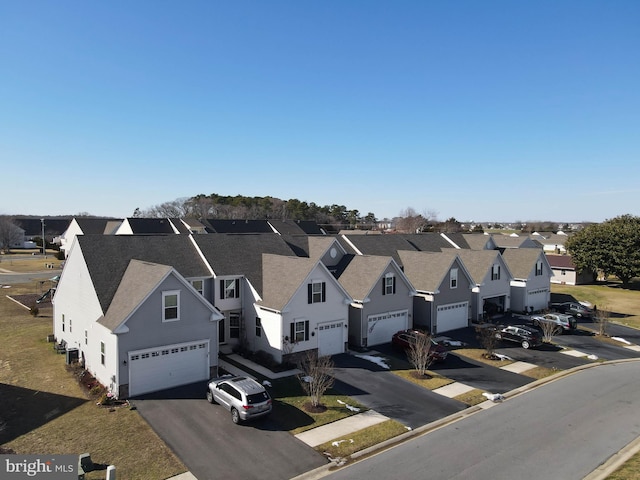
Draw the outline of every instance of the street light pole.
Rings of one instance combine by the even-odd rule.
[[[46,249],[45,230],[45,223],[44,218],[41,218],[42,228],[42,245],[43,255],[45,259],[46,257]]]

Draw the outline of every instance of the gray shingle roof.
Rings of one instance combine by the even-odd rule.
[[[439,252],[445,249],[451,248],[454,246],[438,233],[422,233],[420,234],[403,234],[402,236],[418,250],[420,251],[435,252]]]
[[[298,257],[267,254],[262,254],[263,268],[263,288],[261,305],[273,309],[277,311],[281,311],[291,299],[296,291],[302,286],[305,279],[319,262],[311,259]]]
[[[353,256],[348,264],[338,279],[340,283],[347,292],[353,299],[361,301],[367,297],[392,260],[389,256]]]
[[[458,257],[457,250],[437,253],[433,252],[402,251],[398,252],[403,261],[405,274],[418,291],[431,292],[435,292],[443,281],[449,270]]]
[[[398,254],[398,250],[417,251],[415,247],[405,239],[403,235],[388,234],[382,235],[344,235],[339,237],[339,241],[348,253],[355,253],[365,255],[392,256],[397,263],[402,266],[402,261]],[[358,251],[354,250],[350,244],[353,244]]]
[[[267,253],[285,256],[294,256],[293,252],[281,236],[275,233],[251,234],[224,234],[215,233],[204,235],[196,235],[192,237],[211,266],[216,276],[239,275],[246,276],[258,293],[262,295],[262,254]]]
[[[445,236],[454,243],[461,249],[469,249],[471,248],[466,239],[466,234],[459,232],[454,233],[446,233]]]
[[[492,243],[492,238],[490,235],[480,234],[461,234],[471,250],[482,250],[486,249],[488,243]],[[460,245],[462,249],[462,245]]]
[[[210,272],[198,254],[190,240],[189,236],[183,235],[140,236],[128,235],[82,235],[77,237],[77,242],[81,249],[102,308],[103,312],[107,311],[123,275],[132,259],[172,266],[185,278],[201,278],[210,276]]]
[[[506,249],[502,254],[503,258],[514,278],[519,279],[527,279],[534,268],[537,261],[543,257],[545,257],[541,250],[530,248],[521,248],[517,249]]]
[[[168,266],[135,260],[131,260],[122,277],[122,279],[104,316],[99,319],[98,322],[112,331],[124,322],[142,302],[160,283],[165,278],[174,270]]]
[[[118,222],[122,223],[123,219],[107,218],[78,217],[76,216],[75,220],[82,231],[84,235],[93,234],[100,234],[111,233],[107,230],[107,226],[110,225],[110,222]]]
[[[273,233],[273,230],[266,220],[253,220],[231,219],[207,219],[202,221],[203,224],[210,226],[213,233]]]
[[[133,218],[126,218],[134,235],[146,235],[169,234],[173,234],[175,233],[172,227],[170,220],[166,218],[149,218],[131,217]]]

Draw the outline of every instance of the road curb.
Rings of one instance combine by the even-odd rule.
[[[387,440],[352,454],[346,462],[340,464],[333,462],[297,476],[290,480],[314,480],[322,478],[342,467],[389,449],[416,437],[424,435],[475,414],[486,409],[479,405],[475,405],[464,410],[453,414]],[[639,362],[640,358],[632,358],[587,364],[572,368],[535,381],[505,393],[501,396],[506,400],[513,398],[546,384],[551,383],[584,370],[604,365],[633,362]],[[640,437],[614,455],[606,462],[592,473],[593,477],[588,476],[583,480],[602,480],[621,465],[638,451],[640,451]]]

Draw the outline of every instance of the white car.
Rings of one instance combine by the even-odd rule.
[[[573,316],[564,314],[554,313],[549,313],[542,315],[535,315],[531,317],[531,321],[534,325],[539,327],[543,323],[555,323],[559,328],[560,326],[562,332],[571,332],[577,328],[577,321]]]

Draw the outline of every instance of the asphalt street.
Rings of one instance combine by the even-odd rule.
[[[526,478],[530,480],[546,479],[581,480],[640,434],[640,361],[618,364],[601,364],[581,371],[522,394],[439,429],[341,469],[329,477],[335,479],[365,478],[372,480],[415,478],[473,480],[493,480]]]

